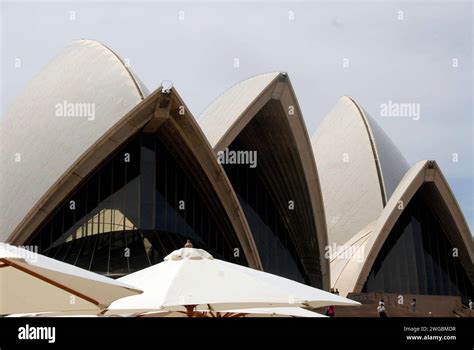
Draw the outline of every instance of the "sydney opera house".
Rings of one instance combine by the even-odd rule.
[[[115,53],[97,42],[82,40],[73,43],[52,60],[28,85],[0,121],[0,154],[2,167],[0,175],[0,241],[18,245],[34,245],[47,256],[112,277],[119,277],[155,264],[190,239],[196,247],[206,249],[215,257],[273,273],[326,290],[337,289],[341,295],[358,296],[378,292],[423,296],[457,297],[465,303],[474,296],[474,243],[468,225],[443,173],[435,161],[426,159],[410,166],[385,133],[354,99],[343,96],[310,138],[288,74],[279,72],[258,75],[235,85],[216,99],[198,118],[194,117],[174,87],[162,87],[151,93]]]

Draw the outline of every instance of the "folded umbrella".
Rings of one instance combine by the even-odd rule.
[[[50,312],[92,311],[101,312],[115,300],[125,297],[141,293],[141,291],[122,282],[58,261],[28,250],[3,243],[0,243],[0,314],[12,314]]]

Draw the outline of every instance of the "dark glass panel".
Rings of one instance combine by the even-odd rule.
[[[203,205],[202,210],[202,216],[201,214],[203,229],[202,228],[203,236],[204,241],[209,242],[210,242],[210,221],[209,214],[205,209]]]
[[[104,201],[107,198],[112,194],[112,168],[113,162],[109,161],[104,166],[100,171],[99,175],[100,179],[100,201]]]
[[[193,229],[195,233],[199,236],[200,240],[204,240],[203,230],[202,213],[202,205],[201,200],[196,194],[193,198]]]
[[[52,247],[47,250],[48,251],[43,252],[43,254],[49,257],[54,258],[58,250],[59,248],[60,250],[60,246],[55,246],[57,247]]]
[[[189,180],[185,177],[186,184],[185,193],[185,197],[186,209],[185,213],[186,227],[186,231],[185,233],[186,237],[194,237],[191,239],[201,239],[201,237],[196,233],[195,228],[195,215],[196,217],[195,208],[194,191],[191,184]]]
[[[453,268],[452,253],[449,249],[450,244],[445,241],[440,248],[443,252],[442,251],[442,255],[445,259],[446,273],[447,280],[446,281],[446,295],[453,295],[453,291],[455,291],[455,284],[453,281],[453,275],[454,273]]]
[[[61,261],[63,261],[69,250],[70,246],[70,244],[66,243],[61,245],[60,244],[59,248],[53,258]]]
[[[52,244],[52,232],[51,223],[47,223],[41,231],[39,235],[40,242],[38,242],[40,251],[42,251],[43,246],[45,250],[46,249]]]
[[[155,204],[156,202],[155,211],[155,225],[157,230],[162,231],[166,231],[167,207],[166,191],[167,185],[167,174],[166,170],[167,160],[166,153],[161,144],[157,142],[156,145],[156,149],[155,153],[156,157],[156,185]]]
[[[150,264],[146,251],[141,234],[137,231],[132,231],[127,233],[127,240],[130,251],[129,264],[130,262],[130,272],[138,271],[151,265]]]
[[[63,227],[62,232],[66,232],[72,228],[75,222],[75,215],[76,211],[70,207],[70,201],[67,201],[65,206],[63,208]]]
[[[418,287],[418,294],[427,294],[426,268],[425,264],[423,243],[422,238],[421,227],[419,219],[419,215],[417,215],[411,223],[412,227],[412,236],[415,258],[415,266],[417,274],[415,281]]]
[[[42,237],[41,237],[43,230],[40,231],[40,232],[36,234],[28,244],[36,249],[40,252],[45,251],[41,249],[41,241]],[[48,230],[44,231],[47,232],[47,231]],[[48,249],[47,247],[46,249]]]
[[[55,242],[60,239],[64,231],[63,230],[63,211],[69,209],[61,209],[54,217],[52,221],[50,223],[52,227],[51,230],[52,239],[51,243],[54,245]],[[46,250],[46,246],[42,246],[42,251]]]
[[[453,255],[453,253],[450,249],[449,245],[447,245],[446,248],[447,251],[446,254],[448,261],[448,265],[450,280],[450,295],[456,295],[457,291],[458,280],[456,270],[456,259]]]
[[[438,233],[436,229],[436,223],[429,220],[427,220],[429,232],[429,236],[430,248],[432,254],[433,262],[433,276],[435,288],[435,295],[442,295],[441,282],[440,259],[438,248],[439,243],[438,240]]]
[[[163,259],[168,253],[167,247],[163,244],[163,235],[156,231],[149,231],[143,232],[144,238],[145,236],[154,248],[150,250],[149,255],[150,263],[153,265],[158,263],[162,261]]]
[[[439,227],[437,232],[438,240],[438,253],[440,258],[441,284],[441,295],[450,295],[448,267],[447,265],[446,246],[450,243],[446,239],[440,227]]]
[[[70,246],[68,250],[67,254],[64,259],[64,262],[71,264],[75,264],[83,242],[83,240],[79,239],[75,239],[65,243]]]
[[[91,270],[98,273],[104,274],[108,274],[109,257],[110,247],[111,233],[104,233],[98,235],[95,245],[92,258],[91,266]]]
[[[284,216],[280,214],[260,177],[256,168],[251,168],[246,165],[230,165],[226,164],[224,168],[236,192],[254,237],[255,242],[265,271],[273,273],[305,283],[306,278],[306,274],[292,242],[286,225],[283,220]],[[238,147],[238,145],[232,146],[228,148]]]
[[[427,284],[427,294],[431,295],[435,295],[435,283],[433,269],[434,268],[430,245],[429,234],[427,227],[427,223],[423,219],[421,229],[422,229],[423,249],[424,253],[425,269],[424,273],[425,273]]]
[[[206,203],[201,189],[193,184],[197,180],[182,167],[186,163],[175,154],[170,152],[154,135],[138,135],[113,155],[81,184],[74,194],[57,209],[55,214],[47,221],[39,233],[32,235],[34,242],[40,245],[40,250],[57,259],[100,273],[115,277],[136,271],[162,261],[164,257],[176,249],[182,248],[187,239],[191,239],[196,246],[205,249],[218,258],[228,257],[231,261],[246,264],[245,257],[233,258],[231,254],[233,248],[241,248],[231,228],[217,224],[222,219]],[[70,200],[75,200],[75,210],[69,210]],[[185,209],[179,209],[179,200],[184,200]]]
[[[208,242],[210,249],[218,253],[217,250],[217,229],[214,221],[212,217],[210,215],[209,226],[209,236],[210,238]]]
[[[87,209],[87,186],[85,186],[82,188],[74,195],[72,200],[74,201],[75,209],[75,221],[76,223],[81,220],[85,216],[87,212],[86,207]]]
[[[384,243],[384,253],[386,262],[383,267],[386,271],[382,273],[382,270],[379,270],[382,280],[382,290],[392,290],[391,286],[391,282],[393,277],[393,264],[394,262],[392,261],[393,255],[390,255],[390,253],[392,245],[392,242],[389,238],[386,243],[385,245]]]
[[[152,190],[155,184],[156,155],[155,154],[155,139],[153,135],[143,135],[141,139],[141,161],[140,165],[141,169],[141,179],[140,177],[141,184],[140,189],[135,189],[140,191],[140,228],[147,230],[153,230],[155,226],[155,194]]]
[[[91,212],[93,210],[98,206],[99,200],[99,175],[95,174],[89,181],[87,185],[87,212]]]
[[[120,155],[119,157],[114,160],[113,177],[113,181],[114,187],[117,186],[118,190],[114,190],[114,194],[110,198],[112,202],[107,204],[112,206],[110,218],[111,226],[112,227],[103,229],[105,232],[114,231],[124,231],[126,226],[132,226],[129,220],[126,216],[125,210],[126,202],[126,192],[123,181],[125,180],[125,168],[124,163]]]
[[[176,232],[185,237],[187,231],[185,218],[186,216],[186,210],[187,204],[185,201],[185,197],[186,185],[185,176],[181,169],[177,168],[176,171]]]
[[[140,175],[141,170],[140,165],[141,159],[141,155],[142,151],[140,147],[140,137],[136,137],[127,145],[126,149],[130,156],[128,160],[125,164],[126,170],[126,182],[128,183]],[[152,142],[153,146],[152,148],[154,152],[154,141],[152,136]]]
[[[86,269],[90,269],[91,267],[91,262],[96,245],[99,235],[95,235],[87,237],[86,237],[79,239],[84,241],[82,247],[81,251],[76,263],[76,266]]]
[[[145,204],[141,201],[141,196],[140,183],[141,177],[136,177],[128,183],[124,188],[125,196],[124,221],[124,230],[131,230],[139,228],[141,224],[141,215],[145,210],[149,211],[148,214],[152,223],[154,224],[154,219],[155,211],[154,204],[150,206],[149,203]],[[148,229],[153,229],[154,225],[150,227],[145,227]]]
[[[108,272],[109,276],[119,276],[127,274],[129,271],[128,267],[127,248],[127,243],[125,237],[125,232],[121,231],[110,233],[111,238],[110,247],[110,258]]]
[[[167,215],[166,220],[166,231],[171,232],[176,232],[176,206],[177,202],[176,193],[176,164],[172,160],[168,158],[166,165],[166,182],[167,180],[166,194],[167,204],[168,204],[166,212]]]
[[[116,156],[113,161],[113,171],[112,175],[113,185],[113,192],[117,191],[124,186],[125,182],[126,161],[129,160],[129,156],[130,154],[126,148]]]

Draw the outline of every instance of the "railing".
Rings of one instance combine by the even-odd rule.
[[[456,305],[455,309],[452,312],[461,317],[473,317],[474,315],[474,310],[471,310],[471,309],[460,302],[459,301]]]
[[[392,293],[392,295],[382,291],[375,291],[377,292],[361,293],[350,293],[347,297],[354,300],[358,301],[363,304],[368,304],[377,303],[381,300],[383,299],[385,304],[388,305],[399,305],[398,302],[398,298],[397,300],[393,300],[394,296]]]
[[[376,292],[362,293],[349,293],[348,298],[355,300],[359,302],[364,305],[373,304],[377,304],[383,298],[386,308],[395,307],[404,311],[411,312],[411,308],[410,304],[399,304],[398,299],[398,295],[392,293],[388,293],[381,291],[374,291]],[[454,307],[452,311],[456,316],[461,317],[474,317],[474,310],[471,310],[459,300]],[[416,313],[423,314],[426,316],[430,316],[430,314],[427,310],[422,311],[417,309]],[[451,312],[448,309],[447,312]]]

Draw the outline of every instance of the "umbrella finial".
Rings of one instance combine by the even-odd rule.
[[[185,245],[183,246],[186,248],[193,248],[193,245],[189,239],[188,239]]]

